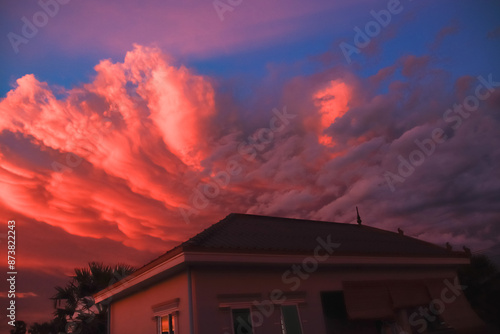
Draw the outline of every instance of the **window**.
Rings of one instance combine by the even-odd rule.
[[[232,309],[233,327],[233,333],[236,334],[253,334],[253,330],[251,320],[250,313],[250,309],[248,308],[244,308],[242,309]]]
[[[153,315],[157,320],[157,333],[162,334],[179,334],[178,322],[179,308],[180,298],[174,298],[176,299],[169,300],[162,303],[158,304],[152,306]]]
[[[281,325],[283,334],[302,334],[302,330],[299,316],[297,306],[295,305],[281,305]]]
[[[175,315],[171,314],[167,314],[169,315],[158,317],[159,321],[158,320],[159,332],[161,334],[175,334],[176,332],[176,324]]]
[[[377,330],[377,324],[375,320],[355,320],[349,319],[345,303],[344,295],[342,291],[321,292],[321,298],[325,323],[328,333],[341,333],[350,334],[365,333],[376,334],[381,333],[381,329]]]

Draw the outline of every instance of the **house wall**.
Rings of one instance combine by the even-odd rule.
[[[261,308],[254,305],[252,309],[253,321],[262,323],[254,328],[254,334],[276,334],[281,333],[279,307],[269,306],[270,294],[273,289],[279,289],[285,294],[305,292],[305,303],[299,305],[299,312],[303,327],[303,334],[322,334],[326,332],[321,301],[321,292],[342,290],[342,281],[367,280],[409,280],[454,277],[456,272],[448,269],[417,270],[413,269],[346,269],[322,268],[308,274],[303,273],[302,278],[291,273],[283,279],[283,275],[291,267],[266,267],[262,268],[242,267],[238,269],[223,267],[212,267],[200,266],[192,269],[195,334],[233,334],[230,308],[219,308],[220,303],[229,295],[240,296],[247,294],[261,294],[259,298],[254,299]],[[295,296],[289,295],[288,301]]]
[[[271,292],[283,294],[273,299],[285,299],[285,302],[301,301],[297,304],[304,334],[327,334],[321,300],[321,292],[342,291],[342,281],[403,280],[420,280],[453,278],[455,274],[454,270],[437,268],[417,269],[404,268],[378,269],[371,267],[345,268],[326,267],[307,273],[302,270],[302,277],[291,272],[291,266],[258,266],[198,265],[191,268],[193,307],[194,334],[233,334],[231,310],[227,305],[232,305],[236,308],[251,308],[255,324],[253,334],[281,334],[280,309],[272,300]],[[156,320],[153,315],[153,306],[178,298],[179,302],[178,325],[176,334],[190,334],[188,290],[188,279],[186,273],[182,273],[112,303],[110,333],[115,334],[140,333],[156,333]],[[478,318],[471,311],[466,301],[461,297],[447,306],[445,320],[461,320],[465,325],[472,323],[473,318]],[[437,288],[438,295],[442,288]]]
[[[178,322],[179,333],[189,333],[189,320],[188,285],[187,274],[184,272],[172,277],[167,280],[137,292],[123,299],[112,302],[110,315],[111,315],[110,334],[156,334],[156,320],[153,315],[153,311],[152,306],[156,305],[178,298],[180,299],[179,303]]]

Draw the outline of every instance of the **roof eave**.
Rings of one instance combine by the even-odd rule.
[[[104,301],[108,301],[118,294],[126,293],[127,290],[156,276],[183,264],[198,264],[202,263],[221,264],[263,264],[261,265],[271,264],[290,265],[299,263],[312,254],[284,254],[240,253],[216,252],[191,251],[184,250],[154,265],[142,268],[137,272],[126,278],[95,294],[94,299],[96,303],[100,303]],[[415,266],[430,265],[445,265],[456,266],[470,263],[470,259],[466,257],[449,257],[383,256],[337,255],[327,257],[327,259],[320,261],[322,265],[379,265],[381,266],[392,265],[400,266],[405,265]]]

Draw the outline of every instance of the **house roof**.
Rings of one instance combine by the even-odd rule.
[[[169,261],[176,265],[189,260],[186,254],[227,254],[284,255],[312,255],[319,243],[318,238],[340,245],[335,248],[335,257],[345,257],[353,259],[362,257],[402,259],[398,262],[405,262],[409,258],[434,258],[438,259],[455,258],[468,258],[464,252],[449,251],[442,247],[404,235],[364,225],[263,216],[247,214],[232,213],[222,220],[208,228],[142,267],[125,279],[98,293],[96,300],[103,300],[114,293],[112,289],[124,291],[125,287],[115,288],[128,282],[130,286],[135,285],[134,281],[142,281],[166,270]],[[449,263],[457,263],[462,261],[449,259]]]
[[[245,252],[272,252],[295,253],[311,253],[318,244],[317,237],[324,238],[331,234],[331,242],[342,244],[335,253],[347,255],[411,256],[439,257],[464,256],[464,252],[451,252],[442,247],[407,236],[396,233],[364,225],[339,223],[298,219],[232,213],[224,219],[208,228],[179,246],[186,250]]]

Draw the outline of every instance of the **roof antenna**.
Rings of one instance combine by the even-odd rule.
[[[463,246],[464,251],[467,256],[469,257],[473,256],[472,255],[470,248],[469,248],[465,246]]]
[[[358,225],[361,225],[362,223],[362,221],[359,214],[358,207],[356,206],[357,217],[357,221]]]

